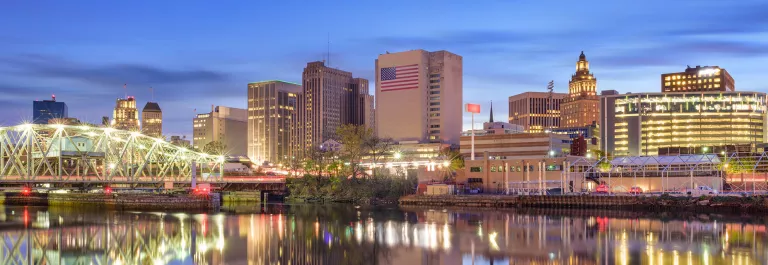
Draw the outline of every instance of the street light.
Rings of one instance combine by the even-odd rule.
[[[549,153],[550,157],[554,157],[555,153],[555,151],[554,150],[550,150]]]
[[[707,146],[706,146],[702,147],[702,149],[703,153],[707,153],[709,149]]]
[[[592,158],[592,154],[591,153],[587,153],[586,156],[588,158]]]
[[[394,158],[396,159],[400,159],[402,156],[403,155],[399,152],[395,152],[394,154]]]

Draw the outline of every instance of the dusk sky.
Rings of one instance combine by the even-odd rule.
[[[69,116],[98,124],[102,116],[111,116],[116,98],[124,96],[123,84],[127,83],[128,94],[136,97],[140,108],[151,98],[149,88],[154,86],[154,98],[163,109],[165,135],[191,134],[193,113],[209,112],[212,104],[245,108],[247,82],[277,79],[300,83],[302,71],[307,62],[324,60],[330,35],[330,65],[368,79],[374,84],[374,61],[379,54],[416,49],[445,50],[464,56],[464,101],[483,104],[483,114],[477,121],[486,121],[489,102],[493,100],[496,120],[507,120],[507,97],[524,91],[545,91],[548,80],[554,80],[556,92],[565,92],[579,54],[583,49],[598,81],[598,90],[617,90],[621,92],[659,92],[661,73],[683,71],[687,65],[717,65],[727,69],[736,81],[736,90],[768,92],[768,0],[713,1],[526,1],[159,1],[53,1],[3,1],[0,7],[0,125],[12,125],[32,118],[32,100],[48,99],[52,93],[69,106]],[[469,116],[464,118],[465,128],[469,128]]]

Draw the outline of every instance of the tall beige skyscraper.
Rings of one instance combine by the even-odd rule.
[[[417,141],[422,143],[439,142],[450,144],[459,144],[459,139],[462,129],[463,60],[461,56],[445,51],[430,52],[423,50],[413,50],[404,52],[381,54],[376,61],[376,120],[375,124],[378,136],[383,137],[390,137],[397,141]]]
[[[563,101],[560,110],[561,116],[560,121],[561,127],[574,127],[587,126],[593,124],[598,120],[599,112],[599,100],[596,93],[597,87],[597,81],[594,76],[589,70],[589,63],[582,51],[577,62],[576,72],[572,77],[569,83],[569,94]]]
[[[301,91],[301,85],[282,81],[273,80],[252,83],[248,83],[248,158],[259,163],[264,161],[276,163],[287,160],[292,156],[290,146],[292,141],[297,100],[297,96]]]
[[[160,108],[158,103],[154,102],[147,102],[143,108],[141,118],[142,132],[146,135],[154,137],[162,137],[162,111]]]
[[[129,96],[124,99],[117,99],[115,108],[113,112],[113,118],[111,122],[111,126],[116,129],[132,131],[138,131],[140,127],[139,114],[136,105],[135,97]]]
[[[247,125],[248,116],[247,111],[243,109],[220,106],[213,107],[210,113],[197,114],[193,121],[193,142],[194,148],[201,150],[209,143],[215,141],[221,142],[226,147],[225,151],[230,155],[247,155]]]
[[[336,130],[343,124],[357,124],[362,125],[366,124],[365,119],[360,117],[364,108],[360,106],[361,99],[368,95],[368,80],[360,78],[353,78],[350,72],[328,67],[322,61],[308,63],[304,70],[302,77],[302,91],[297,98],[297,106],[296,139],[293,154],[297,157],[303,157],[306,150],[317,147],[326,140],[336,138]]]

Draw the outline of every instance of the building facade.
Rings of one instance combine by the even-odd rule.
[[[599,102],[597,95],[597,81],[593,74],[589,71],[589,63],[582,51],[576,65],[576,72],[569,82],[569,91],[568,96],[564,99],[560,110],[561,118],[561,127],[574,127],[587,126],[597,122],[599,110],[598,108]]]
[[[613,120],[616,114],[615,101],[619,93],[615,90],[605,90],[601,92],[599,109],[600,107],[599,131],[599,135],[598,137],[600,142],[599,147],[601,151],[606,152],[610,150],[615,150],[615,136],[613,132],[615,131],[615,124]],[[605,154],[612,157],[613,153],[612,153]]]
[[[247,155],[247,134],[248,116],[247,111],[243,109],[220,106],[215,106],[210,113],[197,114],[193,121],[193,144],[195,149],[202,150],[208,143],[216,141],[221,143],[226,147],[225,150],[228,155]]]
[[[248,124],[247,133],[248,149],[247,154],[250,159],[258,164],[265,162],[277,163],[291,158],[291,145],[296,135],[294,129],[296,116],[297,96],[301,91],[301,85],[288,82],[272,80],[252,83],[248,83]]]
[[[68,109],[66,103],[62,102],[57,102],[54,94],[51,100],[33,101],[33,123],[38,124],[48,124],[50,119],[57,119],[68,118]]]
[[[689,154],[728,151],[726,152],[755,150],[756,145],[766,142],[766,94],[757,92],[689,92],[647,93],[604,96],[602,102],[607,109],[612,109],[616,112],[613,117],[607,117],[607,126],[602,126],[601,138],[614,140],[614,146],[607,145],[605,151],[615,156],[628,155]]]
[[[509,124],[522,126],[525,131],[533,133],[543,132],[548,129],[560,127],[561,121],[560,117],[561,105],[567,94],[561,93],[533,92],[527,92],[509,97]]]
[[[154,102],[147,102],[144,107],[142,111],[141,118],[142,132],[146,135],[159,138],[163,137],[162,130],[162,111],[158,103]]]
[[[185,138],[187,137],[185,136],[179,136],[175,135],[177,136],[171,136],[170,139],[170,143],[174,145],[180,146],[187,147],[191,146],[191,142]]]
[[[475,155],[476,159],[483,159],[483,155],[487,155],[494,159],[532,159],[546,157],[554,157],[563,155],[563,152],[569,149],[570,138],[566,135],[562,135],[547,133],[514,133],[512,134],[490,134],[475,136]],[[471,156],[471,136],[461,136],[460,154],[468,161]]]
[[[387,137],[399,141],[414,141],[422,143],[436,143],[459,144],[462,127],[463,60],[461,56],[445,51],[430,52],[423,50],[414,50],[404,52],[381,54],[376,61],[376,70],[375,74],[376,82],[376,129],[378,137]]]
[[[140,127],[139,112],[138,113],[135,97],[129,96],[124,99],[116,99],[116,106],[113,112],[113,118],[111,122],[111,126],[116,129],[132,131],[138,131]]]
[[[726,70],[717,66],[700,66],[692,67],[688,66],[684,72],[661,74],[661,82],[662,92],[686,92],[709,91],[735,91],[735,81]]]
[[[483,193],[499,193],[506,192],[508,184],[511,194],[517,194],[522,190],[533,192],[540,190],[547,190],[555,188],[563,188],[567,192],[580,191],[593,185],[587,185],[593,182],[587,183],[581,174],[577,173],[567,174],[564,169],[571,163],[575,162],[579,158],[573,157],[550,157],[542,156],[527,158],[513,158],[501,159],[482,156],[482,159],[465,161],[464,174],[457,174],[456,182],[465,184],[471,189],[479,189]]]
[[[336,130],[343,124],[349,124],[366,125],[363,110],[374,107],[370,106],[360,106],[361,98],[368,96],[368,80],[360,78],[353,78],[352,73],[326,66],[324,62],[310,62],[304,69],[302,76],[302,93],[297,95],[296,134],[293,149],[293,155],[297,157],[303,157],[306,150],[317,147],[326,140],[336,138]]]

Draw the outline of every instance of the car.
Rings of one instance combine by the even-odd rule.
[[[602,193],[606,194],[609,193],[609,189],[608,185],[604,184],[599,184],[595,189],[595,193]]]
[[[641,188],[637,186],[634,186],[630,188],[629,193],[632,194],[642,194],[643,192],[642,188]]]
[[[548,189],[546,192],[547,195],[563,195],[563,189],[561,188],[551,188],[553,189]]]

